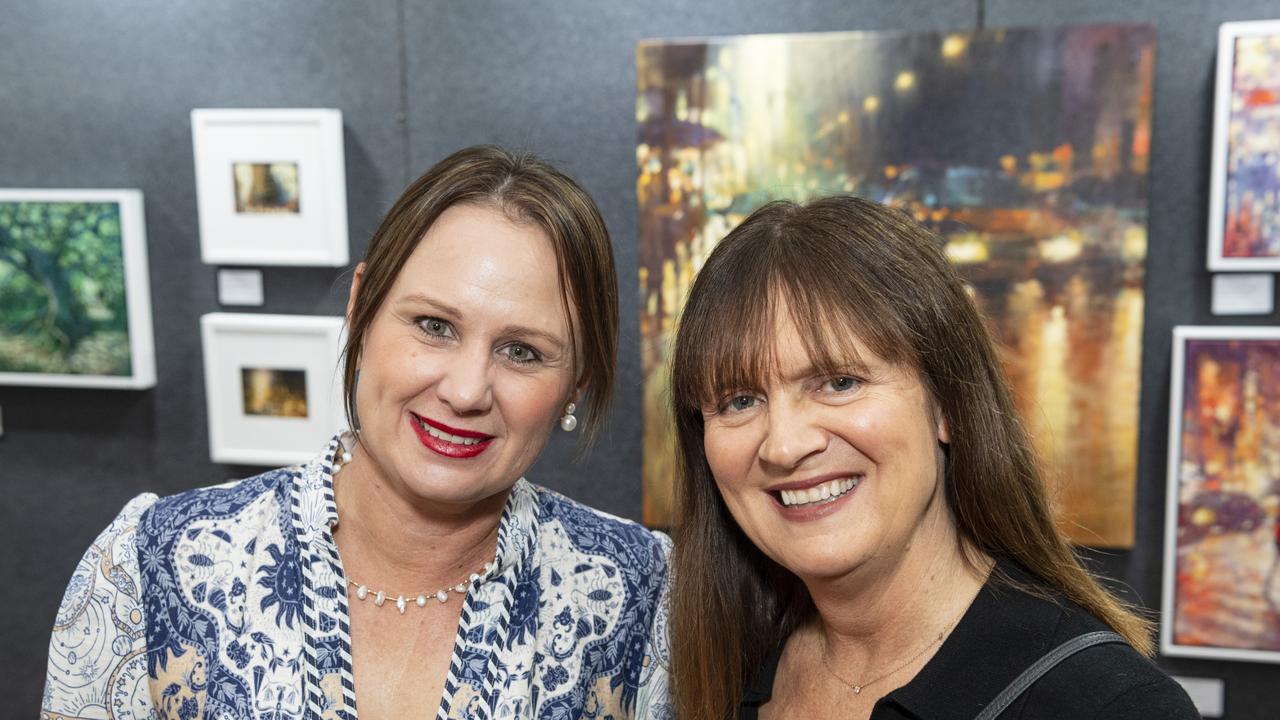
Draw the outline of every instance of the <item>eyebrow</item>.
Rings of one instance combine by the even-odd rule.
[[[552,346],[553,350],[564,352],[565,342],[553,334],[540,330],[519,325],[504,325],[498,332],[499,337],[521,337],[538,339]],[[405,303],[426,305],[433,308],[442,314],[457,318],[464,316],[457,308],[420,293],[414,293],[397,298],[397,304]]]

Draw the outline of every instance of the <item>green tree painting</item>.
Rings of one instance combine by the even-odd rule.
[[[0,202],[0,371],[59,374],[128,376],[131,372],[120,206],[113,202]]]

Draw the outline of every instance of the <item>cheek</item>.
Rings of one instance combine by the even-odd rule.
[[[704,430],[704,452],[713,475],[723,494],[731,492],[745,481],[747,475],[754,462],[757,444],[753,440],[753,435],[744,428],[713,427]]]
[[[493,388],[495,398],[502,409],[503,420],[509,429],[535,435],[549,434],[564,410],[562,403],[568,394],[567,380],[558,376],[534,377],[513,376],[498,379]]]

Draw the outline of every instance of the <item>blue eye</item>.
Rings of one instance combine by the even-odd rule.
[[[730,397],[721,407],[721,412],[742,412],[750,409],[756,406],[761,401],[757,397],[745,394],[741,394]]]
[[[859,381],[853,377],[847,376],[842,376],[829,379],[824,386],[835,392],[846,392],[857,387]]]

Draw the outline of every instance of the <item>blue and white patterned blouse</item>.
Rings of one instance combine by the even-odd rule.
[[[345,576],[331,532],[337,521],[331,474],[336,439],[310,464],[271,471],[245,480],[160,498],[151,493],[134,498],[86,552],[70,581],[53,629],[43,704],[45,718],[261,718],[356,719]],[[669,539],[635,524],[591,509],[520,479],[511,493],[499,526],[495,576],[467,592],[438,718],[670,718],[665,593]]]

